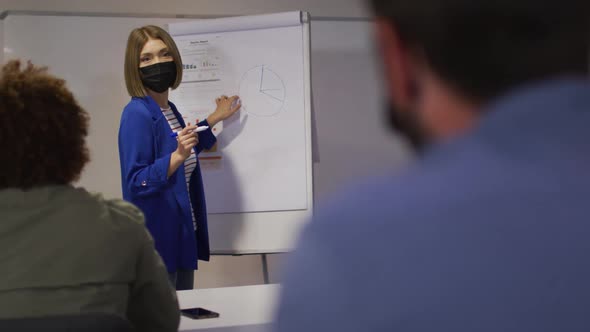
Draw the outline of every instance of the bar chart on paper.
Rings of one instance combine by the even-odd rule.
[[[216,40],[186,40],[179,43],[182,55],[184,72],[183,75],[183,83],[216,81],[220,80],[220,74],[222,70],[220,53],[216,52],[215,44]]]

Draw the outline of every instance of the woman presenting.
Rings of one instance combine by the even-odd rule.
[[[144,213],[147,227],[154,239],[156,248],[166,264],[171,282],[177,290],[193,289],[194,271],[197,267],[197,260],[209,260],[210,253],[208,236],[207,217],[203,184],[197,156],[202,150],[211,148],[217,141],[211,130],[217,123],[228,118],[240,109],[237,96],[230,97],[222,96],[216,99],[217,108],[207,119],[195,125],[185,124],[182,117],[173,103],[168,100],[169,89],[178,87],[182,78],[182,60],[174,41],[166,31],[156,26],[146,26],[132,31],[128,40],[125,57],[125,82],[131,100],[124,109],[121,117],[118,140],[123,194],[124,199],[138,206]],[[202,131],[197,127],[210,127]]]

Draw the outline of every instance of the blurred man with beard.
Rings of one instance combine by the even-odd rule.
[[[335,197],[331,203],[318,209],[303,235],[287,269],[276,328],[278,332],[321,331],[413,331],[493,332],[590,331],[590,264],[587,258],[590,248],[590,83],[587,76],[590,44],[590,2],[586,0],[545,1],[401,0],[373,0],[376,41],[380,50],[390,103],[387,112],[390,122],[419,152],[419,158],[404,174],[370,179]]]

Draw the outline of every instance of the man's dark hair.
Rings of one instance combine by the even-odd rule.
[[[78,179],[83,168],[89,159],[85,141],[88,131],[88,115],[78,104],[71,92],[66,88],[65,81],[48,74],[45,68],[38,68],[29,63],[21,69],[21,62],[14,60],[1,67],[0,80],[0,189],[12,188],[27,189],[49,185],[66,185]]]
[[[588,74],[590,50],[590,0],[534,0],[370,0],[377,17],[387,20],[396,28],[403,42],[414,51],[422,53],[434,72],[467,97],[480,101],[486,101],[496,97],[519,85],[558,76]]]

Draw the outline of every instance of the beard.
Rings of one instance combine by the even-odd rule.
[[[416,113],[410,110],[403,112],[398,111],[392,102],[388,102],[384,113],[387,125],[389,129],[399,134],[407,140],[414,152],[420,154],[425,150],[429,142],[428,136],[422,127]]]

